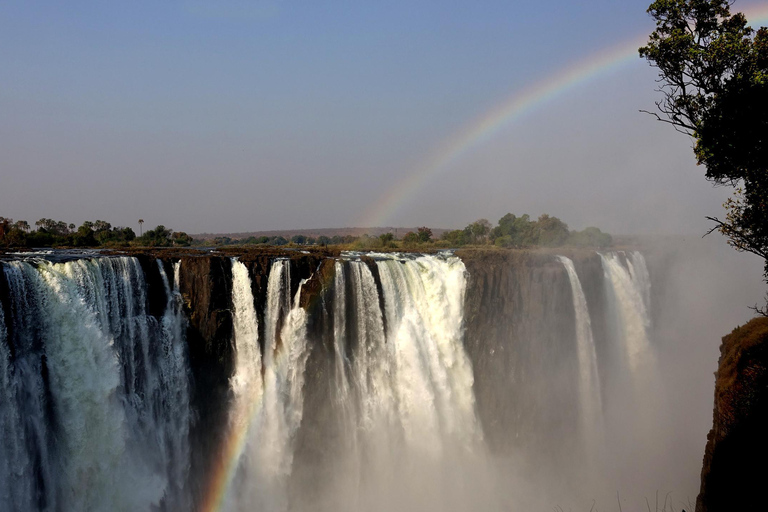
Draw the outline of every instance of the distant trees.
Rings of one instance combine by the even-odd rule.
[[[421,243],[426,243],[431,241],[433,234],[431,229],[427,227],[419,227],[417,230],[418,241]]]
[[[441,239],[453,247],[468,245],[481,245],[490,244],[500,247],[526,247],[535,246],[556,247],[566,245],[601,247],[611,246],[612,239],[609,234],[601,232],[598,228],[590,227],[581,232],[569,231],[567,224],[556,217],[544,214],[534,221],[526,214],[518,217],[510,212],[499,219],[497,226],[493,227],[486,219],[481,219],[470,224],[462,230],[456,230],[445,232]]]
[[[28,222],[21,220],[14,223],[12,219],[0,217],[0,247],[119,247],[131,245],[166,246],[174,244],[183,246],[192,244],[192,238],[184,232],[175,233],[161,225],[138,238],[130,227],[114,227],[108,222],[102,220],[86,221],[79,227],[52,219],[43,218],[35,222],[36,230],[31,230]]]
[[[375,236],[367,234],[358,237],[353,235],[319,236],[295,235],[288,239],[283,236],[252,236],[241,239],[222,237],[205,240],[195,240],[185,232],[175,232],[161,224],[137,237],[130,227],[114,227],[104,220],[86,221],[75,229],[75,225],[47,218],[39,219],[35,224],[37,229],[31,230],[27,222],[0,217],[0,247],[123,247],[127,246],[164,247],[188,247],[193,245],[210,244],[218,246],[243,245],[268,245],[281,246],[292,244],[299,246],[336,245],[357,250],[379,250],[403,248],[415,249],[459,247],[469,245],[494,245],[500,247],[560,246],[564,245],[606,247],[612,243],[611,236],[594,227],[587,228],[581,232],[569,231],[568,226],[558,218],[545,214],[532,221],[528,215],[517,216],[509,213],[500,218],[495,228],[487,219],[480,219],[468,225],[463,229],[444,232],[439,240],[435,240],[433,230],[426,226],[419,227],[413,232],[409,232],[399,241],[391,231]]]
[[[171,246],[173,242],[172,236],[174,232],[162,225],[158,225],[155,229],[149,230],[137,239],[136,240],[139,245],[151,247],[164,247]]]

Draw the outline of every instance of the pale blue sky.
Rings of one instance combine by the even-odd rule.
[[[374,202],[444,140],[517,91],[576,61],[652,29],[645,0],[612,1],[334,2],[255,1],[51,2],[0,1],[0,215],[32,221],[45,216],[77,223],[96,218],[134,227],[138,218],[194,233],[357,225]],[[707,228],[706,214],[717,214],[727,191],[711,189],[693,162],[688,139],[636,111],[652,107],[655,71],[639,60],[571,91],[510,125],[450,167],[389,219],[389,224],[459,227],[482,216],[494,221],[507,212],[558,215],[576,229],[595,224],[614,232],[699,232]],[[735,7],[746,8],[761,3],[741,1]]]

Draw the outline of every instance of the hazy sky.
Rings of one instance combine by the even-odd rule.
[[[44,216],[76,223],[97,218],[137,228],[137,219],[190,232],[212,232],[355,226],[372,219],[380,224],[461,227],[482,216],[495,221],[506,212],[557,215],[576,229],[595,224],[611,232],[701,233],[709,226],[706,214],[719,214],[729,189],[713,189],[694,162],[689,139],[637,110],[653,107],[656,71],[637,58],[567,90],[511,122],[440,169],[388,215],[371,215],[371,208],[406,178],[422,171],[423,163],[450,139],[521,91],[595,54],[651,32],[653,24],[645,11],[650,0],[429,1],[327,2],[221,0],[50,2],[0,0],[0,215],[33,221]],[[766,3],[742,0],[734,8],[747,10]]]

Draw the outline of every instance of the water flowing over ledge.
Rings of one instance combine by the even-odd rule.
[[[187,255],[73,256],[51,262],[38,256],[0,261],[0,498],[17,510],[361,510],[438,510],[497,509],[525,503],[528,497],[507,482],[537,481],[537,472],[570,471],[574,457],[588,462],[595,479],[610,465],[608,453],[617,427],[611,409],[618,389],[644,398],[653,361],[650,274],[639,252],[575,255],[490,255],[346,253],[334,256],[303,254],[224,257]]]

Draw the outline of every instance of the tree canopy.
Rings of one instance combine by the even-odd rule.
[[[647,11],[656,22],[656,29],[650,36],[648,44],[639,49],[640,55],[658,69],[661,98],[656,104],[659,111],[653,115],[694,138],[694,153],[698,163],[706,167],[706,178],[715,183],[734,186],[734,195],[725,203],[726,215],[724,220],[709,216],[716,224],[715,228],[728,237],[730,245],[738,250],[752,252],[765,260],[764,277],[768,280],[768,29],[753,30],[742,13],[731,14],[729,0],[656,0]]]

